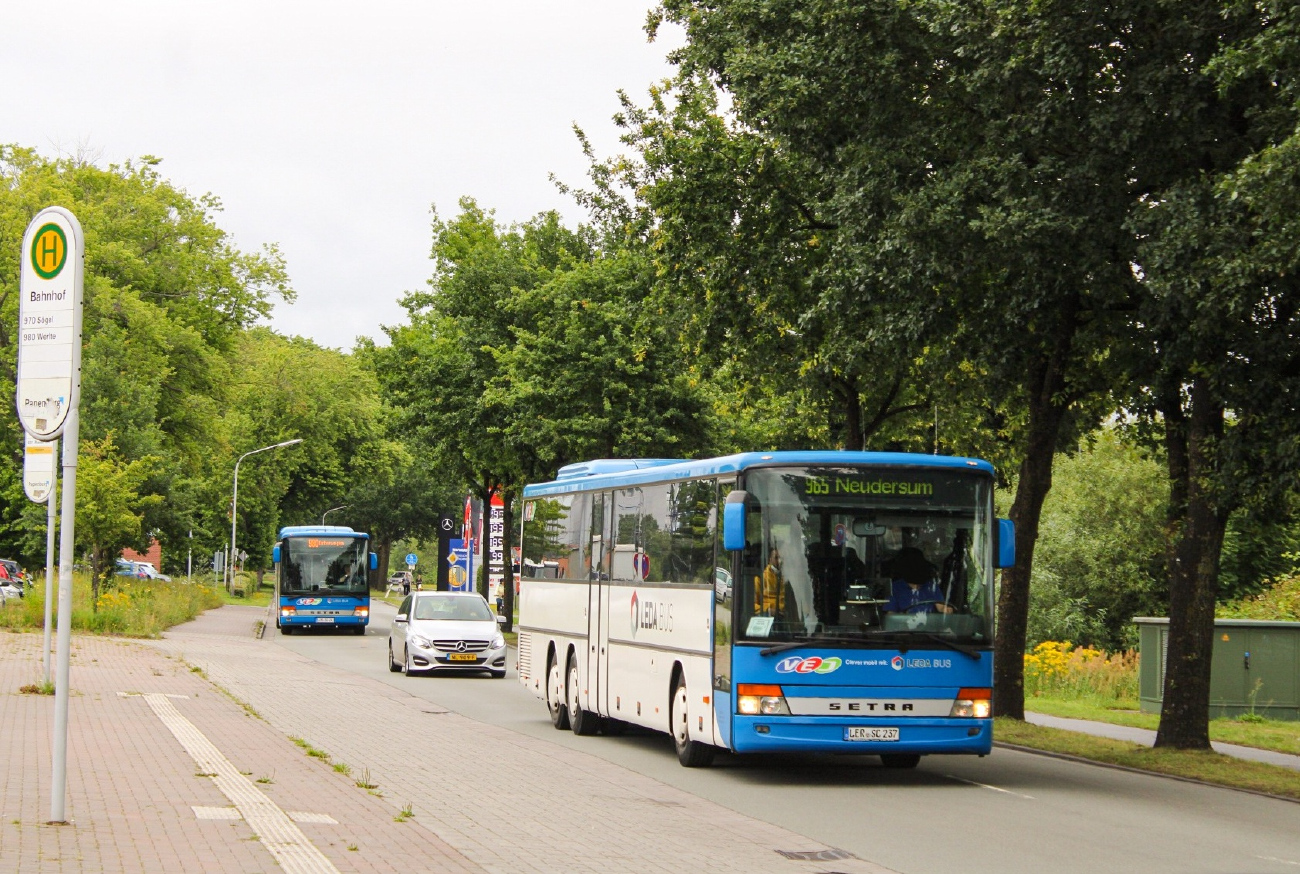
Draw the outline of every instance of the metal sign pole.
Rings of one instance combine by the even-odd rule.
[[[79,414],[75,402],[68,415],[64,430],[63,469],[63,499],[59,554],[57,657],[55,692],[54,750],[53,765],[53,790],[51,804],[51,822],[66,822],[65,810],[67,751],[68,706],[70,694],[70,645],[71,633],[73,560],[75,556],[74,524]]]
[[[53,470],[50,492],[47,499],[47,555],[44,598],[44,620],[43,653],[44,684],[48,687],[51,681],[51,647],[52,609],[54,594],[57,590],[54,583],[55,538],[57,514],[57,466]],[[58,440],[52,443],[53,454],[57,457],[58,449]]]

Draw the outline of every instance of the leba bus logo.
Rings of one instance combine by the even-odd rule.
[[[632,594],[630,609],[631,633],[634,638],[640,629],[673,632],[673,606],[671,602],[640,599],[635,589]]]

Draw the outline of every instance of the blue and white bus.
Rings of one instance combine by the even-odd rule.
[[[377,568],[377,556],[369,550],[369,536],[344,526],[293,526],[281,528],[272,557],[277,566],[276,593],[278,604],[277,626],[285,636],[304,628],[346,628],[358,635],[363,635],[370,616],[370,595],[367,571]]]
[[[522,520],[522,576],[519,600],[518,671],[520,682],[546,700],[554,726],[581,734],[616,733],[629,723],[671,734],[682,765],[707,766],[718,748],[740,753],[798,751],[879,755],[886,767],[914,767],[925,754],[988,754],[992,743],[994,569],[1014,562],[1014,527],[993,515],[993,467],[983,460],[898,453],[787,450],[699,460],[600,460],[563,467],[555,481],[525,487]]]

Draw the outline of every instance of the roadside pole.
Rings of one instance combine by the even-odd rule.
[[[44,681],[47,686],[51,683],[51,647],[52,613],[53,602],[57,588],[55,582],[55,542],[57,514],[57,467],[52,473],[51,489],[47,502],[47,554],[44,601],[44,622],[43,659]],[[57,456],[59,443],[56,439],[51,445],[53,455]]]
[[[78,444],[84,269],[84,233],[74,214],[61,207],[48,207],[37,214],[25,232],[21,253],[16,400],[18,418],[27,434],[45,443],[63,437],[63,492],[60,540],[52,782],[50,823],[66,823],[67,739],[70,686],[70,656],[76,472]]]

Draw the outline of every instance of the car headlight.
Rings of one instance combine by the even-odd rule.
[[[492,649],[499,649],[505,646],[505,638],[499,634],[492,639],[491,646]]]
[[[410,638],[411,642],[418,647],[424,649],[430,649],[434,647],[432,641],[420,635],[412,635]]]

